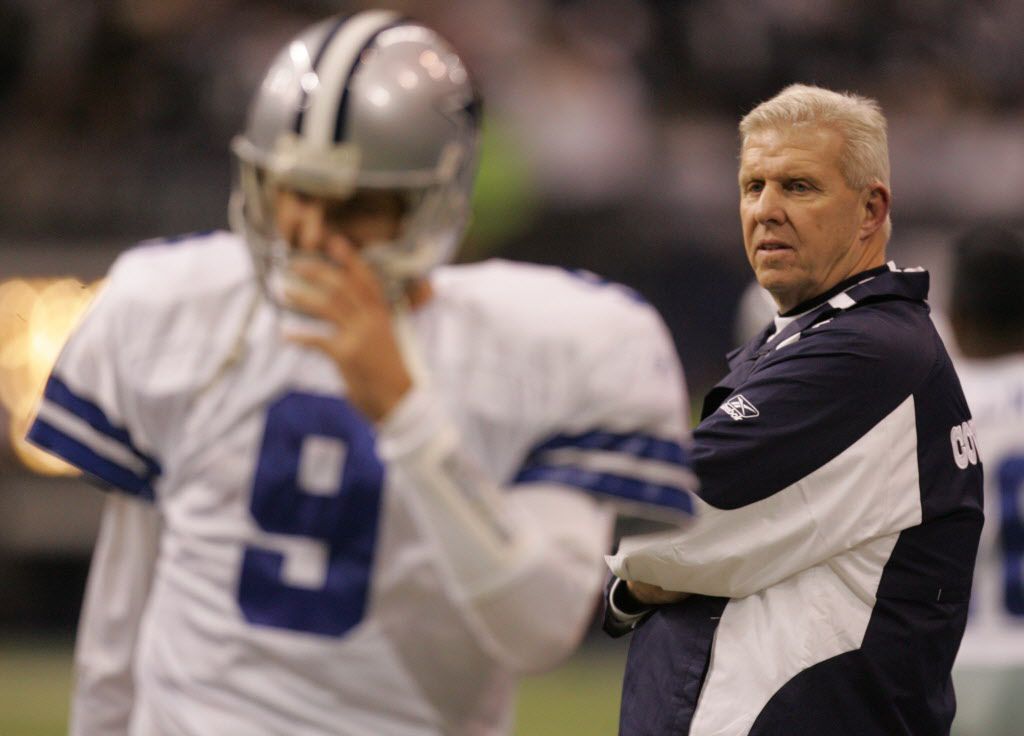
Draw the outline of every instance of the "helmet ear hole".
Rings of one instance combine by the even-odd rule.
[[[243,201],[232,224],[243,232],[258,260],[274,261],[267,253],[284,252],[274,226],[274,187],[281,184],[313,196],[344,199],[363,189],[401,191],[404,204],[401,229],[393,242],[374,244],[375,267],[385,280],[401,282],[424,277],[431,268],[450,260],[465,231],[479,145],[479,96],[458,54],[433,30],[388,11],[364,11],[346,19],[332,18],[304,30],[281,51],[272,63],[252,101],[245,131],[232,144],[240,168],[234,199]]]

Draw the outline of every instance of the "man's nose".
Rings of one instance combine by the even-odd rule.
[[[768,184],[761,190],[754,208],[753,215],[758,223],[764,225],[777,225],[783,223],[786,219],[783,195],[778,186]]]

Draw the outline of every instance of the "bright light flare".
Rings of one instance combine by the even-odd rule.
[[[15,454],[30,468],[41,473],[53,475],[72,475],[78,472],[70,465],[28,444],[24,439],[48,376],[64,342],[98,290],[100,282],[87,285],[70,278],[57,279],[15,279],[0,283],[0,400],[10,417],[10,437]]]

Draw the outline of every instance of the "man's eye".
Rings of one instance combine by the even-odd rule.
[[[327,216],[330,220],[337,221],[344,221],[356,217],[364,217],[377,214],[372,206],[360,201],[348,201],[336,203],[328,209]]]
[[[303,205],[307,205],[313,203],[317,199],[313,195],[303,191],[295,189],[287,190],[290,195],[299,203]]]
[[[760,193],[763,189],[763,182],[748,182],[745,186],[744,191],[748,193]]]
[[[790,184],[790,189],[795,192],[802,193],[810,192],[812,189],[808,183],[803,181],[795,181]]]

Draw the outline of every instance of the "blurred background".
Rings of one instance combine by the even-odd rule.
[[[586,268],[635,288],[661,311],[674,334],[695,403],[723,372],[725,352],[735,345],[737,305],[749,279],[737,216],[735,125],[742,114],[789,83],[802,80],[877,97],[889,117],[894,199],[892,257],[902,266],[922,265],[932,270],[932,304],[942,310],[946,246],[967,225],[994,220],[1024,226],[1024,4],[1013,0],[761,0],[427,0],[384,3],[435,26],[462,51],[485,96],[485,143],[473,227],[460,258],[500,257]],[[225,206],[231,179],[228,142],[243,124],[247,100],[275,51],[301,28],[327,14],[364,9],[369,3],[308,0],[0,0],[0,734],[60,733],[65,716],[69,653],[101,495],[19,443],[34,402],[63,338],[117,254],[141,239],[226,227]],[[612,733],[624,647],[592,635],[582,653],[557,674],[526,683],[520,733]],[[545,709],[551,707],[576,719],[561,723]]]

